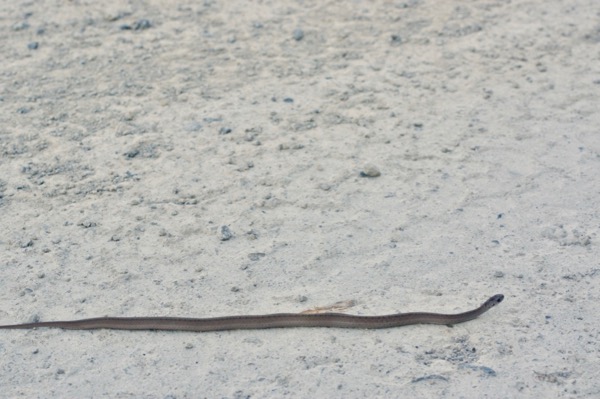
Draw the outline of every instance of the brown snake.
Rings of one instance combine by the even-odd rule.
[[[29,323],[9,325],[1,325],[0,329],[32,329],[40,327],[59,328],[77,330],[101,329],[140,330],[169,330],[202,332],[243,329],[256,329],[306,327],[324,327],[370,329],[382,329],[417,324],[429,324],[452,325],[465,322],[476,318],[504,300],[503,294],[497,294],[488,299],[480,307],[463,313],[453,314],[428,313],[424,312],[405,313],[377,316],[360,316],[337,313],[328,313],[306,314],[284,313],[277,314],[232,316],[209,318],[144,317],[109,317],[64,321],[54,321]]]

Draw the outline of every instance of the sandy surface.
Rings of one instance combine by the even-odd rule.
[[[600,8],[597,1],[263,1],[250,4],[243,1],[0,1],[0,323],[110,316],[208,316],[300,311],[345,300],[356,301],[349,314],[380,314],[409,311],[459,312],[479,306],[490,294],[505,293],[506,301],[476,321],[454,326],[415,326],[379,331],[311,329],[201,333],[36,330],[0,333],[0,397],[227,398],[299,397],[584,398],[600,396],[599,264],[600,156]]]

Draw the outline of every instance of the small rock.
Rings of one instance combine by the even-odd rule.
[[[369,163],[364,166],[362,171],[360,172],[360,176],[363,177],[377,177],[381,175],[381,173],[377,167],[372,164]]]
[[[196,132],[202,130],[202,126],[203,127],[201,123],[196,121],[190,121],[185,125],[184,129],[189,132]]]
[[[418,383],[424,381],[433,381],[437,380],[442,381],[448,381],[448,378],[441,375],[435,374],[431,374],[429,375],[425,375],[420,377],[416,377],[411,380],[411,383]]]
[[[223,122],[223,118],[221,117],[204,117],[202,122],[209,123]]]
[[[152,27],[152,22],[146,19],[141,19],[137,21],[132,25],[128,24],[122,24],[119,28],[122,30],[143,30],[148,29]]]
[[[298,28],[293,31],[292,35],[294,39],[294,40],[299,41],[303,39],[304,35],[304,33],[302,29],[301,29]]]
[[[18,31],[28,29],[30,26],[28,22],[24,21],[17,23],[11,28],[15,31]]]
[[[402,40],[401,36],[396,34],[392,34],[390,40],[392,45],[398,45],[402,44]]]
[[[33,240],[29,239],[31,240],[23,241],[21,241],[19,245],[20,245],[21,248],[25,248],[33,246]]]
[[[132,28],[135,30],[143,30],[148,29],[153,26],[152,25],[151,21],[150,21],[146,19],[141,19],[137,21],[136,21]]]
[[[256,240],[258,237],[258,233],[254,230],[253,229],[247,232],[246,233],[246,238],[249,240]]]
[[[134,149],[129,151],[123,154],[128,158],[133,158],[137,157],[140,153],[141,152],[137,149]]]
[[[257,261],[259,260],[266,255],[265,253],[257,252],[256,253],[252,253],[248,254],[248,258],[252,261]]]
[[[35,42],[32,42],[28,43],[27,47],[29,48],[27,49],[34,50],[38,49],[39,45],[39,43],[34,41]]]
[[[96,222],[90,221],[91,220],[86,220],[79,223],[78,222],[78,226],[85,228],[91,228],[96,226],[97,225]]]
[[[230,240],[233,236],[233,235],[228,226],[224,225],[222,226],[221,226],[219,234],[220,238],[221,241],[225,241]]]

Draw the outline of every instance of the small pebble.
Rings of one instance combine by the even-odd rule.
[[[292,35],[293,35],[294,40],[299,41],[303,39],[304,35],[304,33],[302,29],[300,29],[298,28],[294,30]]]
[[[30,239],[30,240],[20,242],[20,244],[19,244],[21,248],[25,248],[33,246],[33,240]]]
[[[133,149],[123,154],[128,158],[133,158],[137,157],[140,153],[141,152],[137,149]]]
[[[391,44],[394,45],[398,45],[402,43],[402,37],[396,34],[392,34],[391,37]]]
[[[222,226],[221,226],[219,234],[220,238],[221,241],[225,241],[230,240],[233,236],[233,235],[228,226],[224,225]]]
[[[32,42],[28,43],[27,47],[29,48],[27,49],[34,50],[38,49],[39,45],[39,43],[34,41],[35,42]]]
[[[202,130],[202,124],[196,121],[189,121],[184,127],[185,130],[189,132],[196,132]]]
[[[86,220],[79,223],[78,222],[78,226],[80,226],[84,228],[91,228],[96,226],[97,225],[95,222],[88,220]]]
[[[136,21],[132,28],[135,30],[143,30],[148,29],[153,26],[152,25],[151,21],[150,21],[146,19],[141,19],[137,21]]]
[[[246,233],[246,238],[249,240],[256,240],[258,238],[258,234],[255,230],[251,230],[247,232]]]
[[[412,383],[418,383],[424,381],[433,381],[437,380],[442,381],[448,381],[448,378],[440,375],[434,374],[430,374],[432,375],[427,375],[419,377],[413,378],[411,382]]]
[[[381,175],[381,173],[377,167],[372,164],[369,163],[364,166],[362,171],[360,172],[360,176],[363,177],[377,177]]]
[[[257,261],[259,260],[266,255],[265,253],[255,252],[257,253],[252,253],[248,254],[248,258],[252,261]]]
[[[28,29],[30,26],[28,22],[24,21],[17,23],[11,28],[15,31],[18,31]]]

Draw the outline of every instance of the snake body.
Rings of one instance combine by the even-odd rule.
[[[202,332],[214,331],[303,327],[323,327],[369,329],[382,329],[417,324],[428,324],[453,325],[475,319],[499,303],[505,298],[502,294],[497,294],[488,299],[480,307],[463,313],[453,314],[429,313],[425,312],[403,313],[378,316],[360,316],[337,313],[326,313],[308,314],[286,313],[259,315],[249,315],[208,318],[145,317],[107,317],[76,320],[38,322],[9,325],[1,325],[0,329],[31,329],[43,327],[77,330],[102,329],[135,330],[168,330]]]

